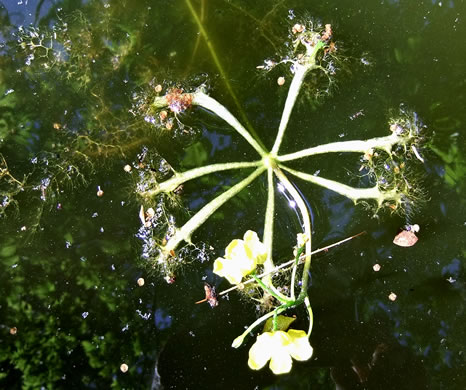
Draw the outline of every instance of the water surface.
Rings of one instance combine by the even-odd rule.
[[[464,358],[465,335],[464,314],[465,159],[465,6],[464,1],[281,1],[192,1],[224,71],[220,71],[185,1],[8,1],[0,3],[0,154],[1,228],[0,245],[0,388],[263,389],[362,389],[383,389],[463,389],[466,385]],[[311,18],[332,24],[342,62],[330,95],[318,101],[302,95],[295,109],[282,150],[287,153],[322,143],[387,135],[387,119],[402,107],[415,111],[426,126],[431,139],[422,152],[425,163],[418,165],[427,200],[407,217],[382,213],[375,219],[371,211],[331,192],[294,179],[312,211],[315,249],[364,230],[369,234],[314,258],[310,294],[316,323],[310,340],[315,352],[310,362],[295,363],[290,374],[276,377],[266,368],[255,373],[246,366],[251,339],[238,351],[230,347],[233,339],[257,317],[256,308],[231,292],[216,309],[193,303],[202,298],[204,280],[223,291],[229,283],[211,273],[213,260],[222,254],[226,245],[249,229],[261,231],[267,193],[265,180],[259,180],[220,210],[192,237],[199,250],[186,253],[189,264],[175,272],[175,283],[168,284],[148,263],[138,215],[142,200],[135,195],[141,172],[158,171],[163,157],[175,170],[184,170],[208,163],[257,159],[254,151],[223,122],[199,109],[183,117],[186,131],[160,132],[133,109],[135,100],[158,83],[179,83],[191,89],[204,81],[212,94],[244,122],[241,110],[260,140],[271,148],[287,92],[276,84],[277,73],[262,77],[255,67],[284,53],[289,27],[301,18]],[[358,183],[359,158],[340,154],[305,160],[299,168],[354,185]],[[195,212],[222,188],[238,181],[238,175],[220,174],[185,185],[177,200],[187,209]],[[286,258],[300,222],[284,197],[278,197],[276,258]],[[419,242],[412,248],[396,248],[391,240],[406,223],[420,224]],[[22,49],[20,44],[36,38],[48,33],[45,42],[55,55],[36,47],[33,54]],[[173,210],[178,226],[189,217],[188,211]],[[146,282],[141,288],[136,282],[141,276]],[[124,363],[130,368],[125,374],[119,367]],[[129,174],[123,168],[128,164],[134,167]]]

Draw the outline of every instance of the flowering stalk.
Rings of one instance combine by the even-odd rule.
[[[308,338],[309,337],[312,331],[313,327],[313,321],[314,323],[313,317],[313,313],[312,308],[310,304],[309,298],[307,295],[304,300],[305,305],[308,312],[309,318],[309,326],[307,334]]]
[[[264,165],[268,167],[268,196],[266,212],[264,224],[264,238],[263,240],[266,248],[267,256],[266,260],[264,263],[264,268],[266,272],[270,272],[275,267],[272,259],[273,249],[273,235],[275,203],[274,200],[275,195],[274,192],[273,167],[274,163],[268,158],[263,159]],[[269,293],[282,302],[286,302],[288,298],[276,289],[272,282],[271,273],[268,273],[264,278],[264,282],[260,279],[259,283],[266,293]],[[268,288],[264,288],[265,285]]]
[[[304,234],[309,238],[305,244],[305,259],[302,277],[301,291],[300,296],[307,291],[308,276],[311,260],[311,223],[309,213],[306,204],[298,192],[290,182],[286,176],[278,166],[274,171],[274,172],[293,198],[301,213],[303,220],[303,224]],[[295,300],[294,289],[294,282],[291,285],[291,298]],[[293,264],[292,279],[296,273],[297,264]]]
[[[286,309],[281,306],[275,310],[268,313],[259,318],[255,321],[239,336],[235,338],[232,344],[232,348],[237,348],[241,346],[243,342],[245,337],[251,332],[253,331],[255,327],[256,327],[269,318],[275,315],[277,311],[277,315],[286,310]]]
[[[251,275],[255,281],[259,284],[262,289],[274,297],[283,304],[294,303],[294,300],[291,300],[287,297],[282,294],[278,294],[276,290],[273,288],[268,286],[258,277],[253,273]]]

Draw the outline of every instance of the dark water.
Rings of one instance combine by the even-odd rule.
[[[0,387],[7,389],[99,388],[234,389],[462,389],[466,387],[464,352],[466,337],[464,302],[465,202],[466,50],[466,4],[462,1],[220,1],[193,1],[231,87],[230,91],[185,1],[7,1],[0,2],[0,213],[0,331]],[[248,369],[247,358],[252,337],[237,351],[229,345],[258,316],[254,307],[233,292],[214,309],[193,303],[202,298],[204,279],[222,291],[229,284],[212,273],[212,263],[228,243],[250,229],[261,231],[266,200],[266,181],[259,180],[215,214],[192,238],[198,249],[185,254],[190,263],[177,270],[175,283],[169,284],[144,260],[145,244],[138,215],[140,205],[157,207],[135,195],[142,175],[160,169],[160,155],[178,172],[208,163],[257,159],[252,149],[223,122],[198,109],[182,117],[186,131],[176,124],[173,132],[159,131],[134,110],[135,95],[145,98],[156,83],[178,83],[188,89],[206,81],[212,95],[244,122],[241,109],[262,142],[271,148],[287,92],[276,85],[277,73],[259,77],[256,66],[283,53],[289,26],[301,18],[311,18],[332,24],[342,59],[332,93],[319,102],[302,96],[296,107],[281,151],[290,152],[322,143],[387,135],[387,119],[402,106],[416,112],[428,128],[429,141],[422,152],[426,163],[418,165],[427,199],[408,218],[384,213],[373,219],[373,213],[330,191],[295,180],[312,211],[315,249],[364,230],[369,234],[314,258],[309,292],[316,322],[310,339],[315,354],[309,362],[296,363],[290,374],[276,377],[266,368],[256,372]],[[355,156],[325,155],[301,162],[301,169],[357,186],[359,163]],[[221,189],[239,179],[226,173],[187,184],[177,201],[194,212]],[[287,258],[300,222],[284,198],[277,197],[275,258]],[[419,242],[412,248],[395,247],[391,240],[407,222],[420,224]],[[22,50],[21,43],[39,39],[45,33],[44,49]],[[179,227],[189,216],[177,208],[173,213]],[[119,368],[124,362],[130,369],[124,374]],[[134,167],[130,173],[123,171],[126,163]],[[146,281],[142,288],[136,282],[141,276]],[[372,270],[375,263],[382,265],[379,273]],[[305,328],[305,321],[298,319],[297,327]],[[387,299],[393,291],[396,301]]]

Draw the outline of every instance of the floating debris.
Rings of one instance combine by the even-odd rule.
[[[326,24],[325,26],[325,30],[322,35],[322,37],[321,37],[323,41],[327,41],[331,38],[333,33],[332,31],[331,24]]]
[[[124,363],[120,365],[120,371],[124,373],[126,373],[127,372],[129,368],[127,364]]]
[[[373,269],[375,272],[379,272],[381,268],[380,264],[377,263],[373,265]]]
[[[410,247],[414,245],[415,245],[418,240],[418,238],[415,233],[419,232],[420,228],[418,224],[413,224],[415,225],[406,225],[404,230],[400,232],[400,233],[396,235],[393,241],[394,244],[403,247]]]
[[[159,117],[161,121],[163,121],[167,119],[168,115],[167,111],[166,110],[162,110],[161,112],[160,110]]]
[[[128,164],[124,166],[124,171],[127,172],[131,172],[132,168],[131,165]]]
[[[97,195],[98,197],[102,197],[104,195],[104,191],[102,190],[100,186],[97,186]]]
[[[144,227],[149,227],[151,226],[151,222],[155,215],[155,212],[153,208],[149,208],[145,213],[144,208],[141,204],[141,207],[139,213],[139,217]]]
[[[142,278],[138,278],[137,281],[138,286],[142,287],[143,285],[144,287],[145,282],[146,281]]]
[[[164,279],[168,284],[172,284],[175,283],[175,276],[173,275],[166,275],[164,278]]]
[[[391,292],[388,297],[390,301],[395,301],[397,299],[397,295],[395,293]]]
[[[277,79],[277,83],[279,86],[283,86],[285,83],[285,78],[282,76]]]
[[[292,33],[296,35],[297,33],[301,33],[301,32],[305,31],[305,26],[301,24],[295,24],[292,28]]]
[[[16,335],[17,333],[17,328],[15,327],[11,327],[9,331],[11,335]]]
[[[207,283],[205,281],[204,286],[205,294],[205,298],[202,300],[196,302],[196,304],[199,304],[204,302],[208,302],[212,309],[213,308],[217,306],[218,306],[218,302],[217,295],[215,288],[216,287],[211,286]]]

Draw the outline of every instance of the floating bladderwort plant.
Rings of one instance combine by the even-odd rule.
[[[292,111],[306,78],[312,75],[322,73],[331,80],[334,70],[333,63],[337,48],[331,40],[332,30],[330,25],[295,24],[292,29],[292,55],[277,61],[268,60],[258,68],[267,71],[276,66],[282,65],[289,66],[293,76],[288,92],[277,133],[272,149],[267,151],[224,106],[207,94],[203,86],[189,92],[174,87],[164,91],[159,87],[159,93],[147,109],[159,123],[164,123],[170,115],[176,119],[192,106],[198,106],[210,111],[225,121],[255,149],[259,158],[254,161],[229,162],[207,165],[183,172],[176,172],[168,179],[155,182],[152,188],[145,188],[138,192],[146,199],[176,192],[183,183],[215,172],[248,169],[253,168],[253,172],[205,205],[181,227],[172,226],[168,234],[157,247],[156,263],[169,264],[176,261],[177,253],[182,243],[190,243],[192,234],[222,206],[262,175],[267,176],[268,192],[262,240],[253,230],[245,232],[243,239],[235,238],[226,248],[224,257],[219,257],[214,264],[214,272],[225,278],[245,295],[257,302],[268,311],[254,322],[233,341],[233,347],[237,348],[242,345],[246,336],[262,323],[266,322],[263,333],[259,335],[249,354],[249,366],[253,369],[261,369],[269,360],[271,370],[276,374],[290,372],[292,359],[307,360],[312,354],[309,338],[313,325],[313,315],[308,294],[308,278],[311,261],[311,220],[309,211],[303,198],[289,179],[288,174],[336,192],[350,199],[355,203],[373,204],[377,211],[383,208],[401,213],[411,212],[422,193],[410,180],[410,171],[408,164],[414,160],[424,161],[419,151],[423,127],[416,116],[405,110],[397,117],[390,120],[387,127],[388,135],[376,138],[329,143],[286,154],[280,154],[280,147],[284,138]],[[327,153],[359,153],[361,157],[361,172],[372,180],[373,185],[367,188],[355,188],[334,180],[327,179],[287,167],[289,162]],[[275,199],[275,184],[287,191],[299,211],[303,231],[296,231],[297,237],[292,261],[278,266],[274,260],[273,250]],[[288,329],[293,319],[281,314],[303,304],[308,312],[309,324],[307,331]],[[285,269],[289,271],[286,285],[283,277],[275,278]],[[141,222],[147,224],[144,215]]]

